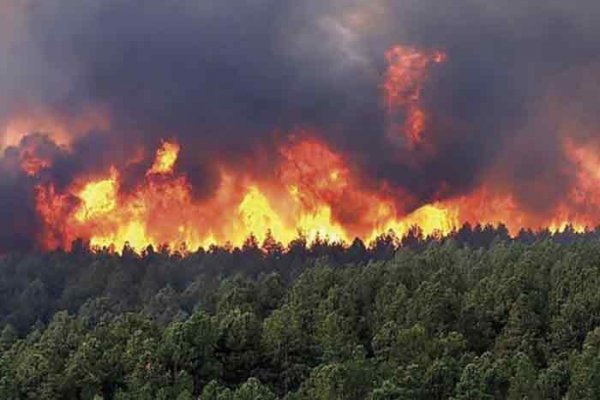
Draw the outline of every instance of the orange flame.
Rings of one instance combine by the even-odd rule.
[[[230,243],[239,247],[251,234],[261,243],[271,236],[286,245],[303,233],[310,242],[322,238],[349,243],[356,236],[369,241],[391,230],[400,237],[417,224],[424,235],[443,235],[457,229],[464,223],[505,223],[514,235],[522,227],[548,226],[558,231],[570,224],[580,231],[593,221],[590,215],[556,214],[546,219],[533,216],[520,209],[511,196],[482,187],[471,194],[423,205],[412,212],[404,213],[397,207],[397,200],[386,195],[384,190],[371,191],[365,190],[344,158],[316,139],[305,138],[282,146],[278,177],[275,183],[257,180],[222,167],[220,186],[210,199],[195,200],[185,176],[172,172],[180,147],[171,141],[163,143],[142,185],[131,194],[119,193],[119,173],[114,167],[107,176],[75,183],[67,193],[57,193],[52,186],[40,186],[37,192],[38,209],[47,228],[42,242],[46,248],[67,247],[75,238],[88,238],[93,246],[122,246],[127,243],[136,249],[164,244],[177,249]],[[583,164],[581,171],[584,190],[592,190],[598,202],[599,162],[597,155],[575,147],[571,154]]]
[[[37,209],[46,228],[39,240],[44,248],[68,247],[77,238],[88,239],[93,247],[115,246],[119,248],[127,244],[139,250],[148,245],[166,245],[173,249],[205,247],[215,244],[241,245],[252,235],[261,243],[273,238],[287,245],[301,234],[310,242],[323,238],[346,243],[357,237],[368,241],[390,231],[401,237],[417,224],[424,235],[445,235],[457,229],[464,223],[479,224],[504,223],[514,236],[521,228],[549,227],[553,230],[562,230],[569,226],[580,232],[596,223],[600,201],[600,159],[597,149],[571,141],[566,141],[564,151],[576,172],[576,183],[564,201],[545,215],[523,209],[514,194],[488,180],[469,193],[451,198],[435,199],[414,209],[407,208],[415,201],[407,194],[390,191],[385,182],[376,187],[366,186],[348,160],[313,135],[304,132],[279,148],[276,172],[267,178],[253,176],[229,165],[217,165],[220,182],[212,195],[201,199],[195,198],[187,177],[176,170],[177,160],[184,148],[174,141],[163,141],[156,151],[153,163],[133,192],[122,193],[119,168],[113,167],[102,176],[80,177],[65,192],[59,192],[52,184],[40,183],[36,189]],[[422,142],[428,125],[428,117],[421,97],[430,65],[446,61],[446,55],[439,51],[425,51],[396,45],[385,54],[388,64],[384,86],[386,106],[390,117],[404,117],[400,131],[409,148]],[[21,154],[21,168],[33,177],[51,165],[34,151],[24,150]]]
[[[174,142],[170,142],[164,141],[161,146],[156,153],[156,157],[154,163],[148,172],[150,174],[163,174],[172,173],[179,154],[180,148],[178,144]]]
[[[348,242],[356,236],[370,239],[392,228],[401,235],[414,224],[422,225],[425,233],[447,233],[457,225],[453,215],[433,205],[423,207],[401,219],[397,219],[397,210],[393,200],[377,193],[363,190],[343,158],[315,139],[304,139],[283,147],[277,183],[254,180],[223,168],[221,172],[221,185],[209,200],[194,200],[186,177],[172,173],[180,147],[172,142],[164,142],[156,155],[156,160],[146,175],[144,184],[131,194],[119,193],[119,173],[114,167],[108,176],[73,184],[68,193],[57,193],[52,186],[39,186],[37,199],[38,209],[46,225],[45,247],[67,246],[77,238],[87,238],[93,246],[122,246],[127,243],[138,249],[151,245],[167,244],[172,248],[205,246],[228,243],[239,246],[252,234],[262,243],[270,235],[286,245],[302,234],[311,242],[319,238]],[[158,180],[156,174],[164,174]]]
[[[78,194],[78,198],[81,200],[81,204],[74,216],[76,220],[83,222],[92,218],[109,213],[116,208],[117,186],[117,174],[114,168],[111,172],[111,177],[103,180],[88,182]]]
[[[578,143],[569,139],[564,142],[565,153],[574,166],[576,171],[576,182],[569,196],[571,203],[562,213],[570,221],[575,221],[579,228],[586,225],[593,226],[597,221],[594,217],[598,215],[598,211],[600,208],[600,163],[599,148],[593,143]]]
[[[405,114],[405,121],[401,127],[394,129],[400,131],[410,148],[421,142],[426,128],[426,116],[421,104],[422,93],[429,66],[433,63],[443,63],[446,59],[446,55],[441,51],[426,52],[414,48],[399,46],[394,46],[386,52],[385,56],[388,64],[385,76],[384,89],[385,101],[388,113],[393,115],[402,110]]]

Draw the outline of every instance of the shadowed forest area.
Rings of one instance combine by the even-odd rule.
[[[578,233],[568,227],[563,233],[521,231],[513,240],[504,226],[466,226],[446,238],[423,237],[416,228],[400,240],[389,234],[367,245],[356,239],[349,247],[323,240],[308,245],[301,237],[286,248],[269,238],[264,244],[250,238],[242,248],[214,247],[193,252],[148,248],[139,254],[126,247],[119,253],[106,249],[93,251],[79,240],[69,252],[5,254],[0,259],[0,399],[200,399],[205,400],[298,399],[600,399],[600,230]]]

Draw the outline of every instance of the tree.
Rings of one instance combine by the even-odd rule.
[[[241,385],[233,394],[233,400],[275,400],[276,397],[267,386],[263,385],[258,379],[254,378],[249,378],[246,382]]]
[[[171,376],[171,380],[175,382],[180,371],[185,371],[193,378],[193,393],[198,392],[203,385],[216,377],[221,366],[216,359],[214,353],[218,336],[218,331],[214,320],[202,311],[196,311],[186,322],[173,322],[165,331],[160,351],[163,356]]]
[[[567,399],[596,399],[600,397],[600,328],[597,328],[588,334],[581,352],[573,357],[571,372],[571,385],[567,395]]]

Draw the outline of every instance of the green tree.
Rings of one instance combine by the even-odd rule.
[[[588,334],[581,352],[573,357],[571,372],[571,385],[567,395],[567,399],[596,399],[600,397],[600,328],[597,328]]]

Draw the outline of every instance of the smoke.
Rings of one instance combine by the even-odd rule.
[[[32,248],[35,244],[40,225],[35,209],[33,187],[19,168],[19,161],[14,150],[8,150],[0,161],[0,217],[3,222],[3,228],[0,232],[0,253],[10,250],[24,250]]]
[[[0,6],[0,115],[0,144],[9,142],[11,122],[40,112],[64,122],[60,129],[68,130],[69,152],[58,146],[51,152],[52,166],[43,177],[64,188],[77,176],[95,174],[117,164],[124,171],[122,190],[132,189],[152,161],[152,152],[162,138],[175,138],[183,147],[178,169],[191,180],[196,197],[210,196],[218,185],[217,163],[242,166],[252,173],[269,174],[285,133],[308,127],[353,163],[367,188],[385,184],[411,194],[415,201],[404,208],[469,192],[492,176],[526,209],[542,213],[557,203],[574,182],[574,175],[562,150],[565,137],[597,143],[600,58],[600,4],[593,0],[496,2],[461,0],[446,4],[431,0],[328,0],[178,1],[59,0],[50,2],[6,0]],[[386,139],[386,118],[381,87],[385,67],[384,50],[395,44],[442,50],[449,56],[446,62],[430,74],[423,91],[424,109],[431,115],[426,137],[429,149],[410,149]],[[5,248],[30,246],[36,229],[31,177],[5,170],[26,143],[14,139],[1,160],[0,203],[5,229],[0,241]],[[76,123],[88,110],[100,110],[102,123]],[[46,127],[41,122],[35,131],[52,135],[56,122]],[[137,159],[132,159],[141,147],[148,150]]]

